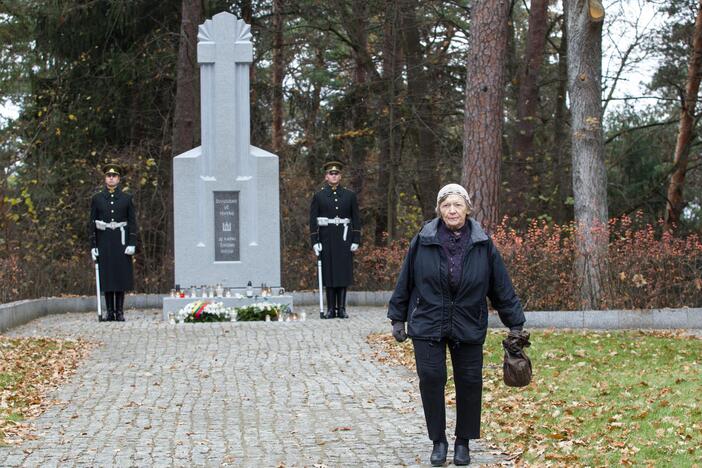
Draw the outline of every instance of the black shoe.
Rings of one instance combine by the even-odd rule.
[[[341,308],[338,310],[338,314],[337,317],[340,318],[345,319],[349,318],[348,314],[346,312],[345,308]]]
[[[464,466],[470,464],[470,455],[469,446],[462,444],[456,444],[454,447],[454,464],[458,466]]]
[[[447,458],[448,444],[447,442],[435,442],[433,448],[430,458],[430,462],[432,466],[441,466],[445,463]]]
[[[327,319],[332,319],[336,317],[336,314],[335,309],[331,308],[329,308],[324,318]]]

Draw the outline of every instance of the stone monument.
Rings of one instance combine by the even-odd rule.
[[[199,26],[197,54],[201,81],[201,127],[202,145],[175,157],[173,165],[174,211],[175,282],[182,287],[219,284],[243,292],[249,283],[256,287],[264,283],[274,289],[280,286],[280,234],[278,157],[250,144],[249,71],[253,57],[250,26],[230,13],[222,12]],[[181,301],[169,301],[164,299],[164,316]]]

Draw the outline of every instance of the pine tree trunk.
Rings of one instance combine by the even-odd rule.
[[[181,7],[181,26],[176,79],[176,91],[172,132],[172,157],[166,159],[167,164],[163,171],[167,175],[163,189],[168,195],[168,201],[164,207],[167,241],[165,256],[162,264],[167,265],[165,274],[172,278],[167,282],[172,284],[174,250],[173,239],[173,227],[172,158],[195,147],[200,139],[200,110],[199,87],[199,71],[197,63],[197,40],[198,26],[202,20],[202,5],[201,0],[182,0]]]
[[[241,3],[241,11],[242,19],[253,28],[253,15],[252,0],[242,0]],[[252,112],[255,112],[256,106],[256,102],[257,96],[255,87],[251,85],[250,94],[250,105]],[[255,76],[255,72],[256,68],[253,63],[249,68],[249,83],[251,84],[256,83]]]
[[[605,285],[608,249],[608,215],[602,120],[601,58],[602,54],[602,22],[592,22],[588,16],[588,0],[567,0],[564,5],[568,35],[568,77],[571,108],[571,121],[572,169],[575,223],[577,227],[575,269],[580,287],[579,300],[582,309],[598,309],[605,306],[603,289]]]
[[[317,137],[317,121],[320,109],[322,85],[314,81],[309,106],[305,114],[305,146],[308,148],[307,169],[309,176],[314,179],[318,178],[320,172],[320,168],[317,163],[319,158],[315,157],[315,153]],[[325,45],[321,43],[315,51],[315,65],[318,69],[322,69],[325,65],[324,53],[325,49]]]
[[[369,55],[368,48],[368,2],[358,2],[353,5],[353,14],[348,16],[349,23],[347,29],[354,48],[353,88],[351,92],[352,99],[351,118],[351,128],[357,134],[351,137],[351,146],[349,174],[351,186],[356,192],[359,197],[363,195],[366,170],[366,163],[368,151],[368,138],[365,133],[368,119],[368,60]]]
[[[698,3],[698,11],[695,23],[692,54],[688,67],[688,72],[685,93],[681,103],[679,130],[674,155],[674,169],[668,189],[667,196],[668,201],[666,212],[666,228],[672,231],[679,223],[682,210],[684,206],[683,191],[689,156],[690,145],[693,135],[694,117],[702,73],[702,0]]]
[[[392,242],[396,238],[397,172],[399,164],[399,139],[396,127],[397,101],[399,92],[397,83],[401,82],[401,61],[398,36],[399,22],[399,12],[396,0],[386,0],[386,10],[383,39],[383,50],[382,75],[378,103],[377,115],[379,142],[379,170],[377,192],[379,198],[375,215],[375,245]],[[387,240],[383,237],[387,233]]]
[[[272,117],[271,144],[274,153],[279,153],[283,146],[283,83],[285,67],[283,45],[283,16],[284,0],[273,0],[273,16],[272,20],[273,36],[273,53],[272,76]]]
[[[551,152],[553,159],[553,186],[558,186],[554,216],[555,222],[562,223],[572,220],[572,213],[567,201],[572,194],[572,184],[570,174],[570,166],[569,151],[570,143],[567,137],[567,127],[569,123],[570,115],[566,103],[566,97],[568,81],[567,50],[567,31],[565,17],[562,22],[562,33],[558,51],[558,84],[556,89],[555,108],[553,123],[553,142]]]
[[[471,27],[471,42],[467,60],[466,96],[465,105],[462,185],[473,195],[474,217],[487,228],[498,223],[499,210],[500,168],[502,153],[504,74],[507,41],[509,2],[505,0],[478,0],[473,4]]]
[[[407,75],[407,99],[412,117],[409,124],[413,131],[419,149],[419,153],[416,159],[416,167],[417,177],[415,186],[424,219],[432,219],[435,215],[435,198],[439,188],[439,181],[437,171],[437,149],[435,120],[429,87],[429,79],[424,69],[424,62],[416,16],[418,5],[418,0],[400,0],[403,44]]]
[[[182,0],[181,28],[177,68],[175,107],[173,121],[172,151],[173,157],[193,148],[199,138],[199,72],[196,55],[198,26],[201,20],[202,13],[201,6],[201,0]]]
[[[540,155],[534,154],[534,138],[539,100],[539,85],[540,71],[543,60],[546,37],[548,26],[547,22],[548,0],[532,0],[529,17],[524,59],[520,67],[518,78],[519,87],[517,99],[517,112],[516,133],[514,142],[513,155],[515,166],[520,172],[510,183],[514,195],[513,200],[518,212],[526,213],[529,206],[529,195],[534,192],[530,184],[534,170],[534,165],[541,159]]]

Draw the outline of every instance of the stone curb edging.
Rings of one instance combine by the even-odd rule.
[[[58,298],[54,297],[25,300],[4,304],[0,304],[0,333],[47,315],[71,312],[85,312],[96,311],[96,296],[78,296],[76,297],[64,297]],[[162,294],[142,294],[138,295],[125,295],[125,308],[160,308],[162,303]],[[102,308],[106,307],[102,298]]]
[[[651,329],[702,329],[702,308],[683,308],[679,309],[611,310],[566,311],[526,311],[527,328],[624,329],[640,328]],[[87,312],[96,310],[95,296],[80,296],[61,298],[43,298],[18,301],[0,305],[0,333],[46,315],[70,312]],[[382,307],[386,306],[392,293],[391,291],[348,291],[347,302],[349,306],[359,306]],[[161,309],[164,295],[158,294],[138,294],[125,296],[125,309]],[[292,292],[294,304],[298,306],[313,306],[318,304],[319,295],[312,291]],[[490,327],[503,327],[496,314],[491,314],[488,321]]]

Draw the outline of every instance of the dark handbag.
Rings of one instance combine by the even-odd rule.
[[[503,368],[503,379],[506,385],[512,387],[522,387],[526,386],[531,382],[532,376],[532,365],[530,360],[524,351],[525,348],[530,346],[529,338],[530,336],[529,332],[521,330],[519,331],[510,331],[507,338],[503,340],[504,355]]]

